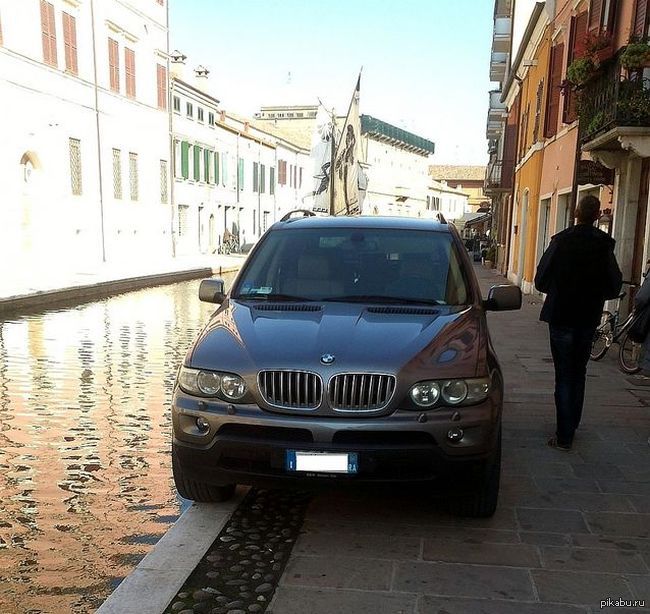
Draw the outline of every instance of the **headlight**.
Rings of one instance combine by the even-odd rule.
[[[217,394],[220,388],[221,382],[221,377],[218,373],[206,371],[199,371],[197,378],[197,384],[200,391],[206,395],[213,396]]]
[[[441,388],[441,394],[444,401],[451,405],[457,405],[461,403],[466,399],[468,391],[468,386],[464,380],[452,380],[444,382]]]
[[[239,376],[233,375],[223,375],[221,382],[221,389],[225,397],[231,400],[237,400],[242,398],[246,392],[246,387],[244,381]]]
[[[178,385],[185,392],[194,396],[213,397],[220,397],[224,399],[234,401],[242,399],[246,393],[246,386],[244,380],[237,375],[204,370],[193,369],[185,367],[181,367],[178,376]]]
[[[491,389],[491,380],[488,378],[464,379],[419,382],[410,389],[409,395],[414,404],[419,407],[428,408],[445,405],[450,406],[469,405],[478,403],[486,399]]]
[[[190,369],[185,367],[181,367],[178,377],[178,383],[181,389],[187,393],[198,396],[202,395],[201,391],[198,386],[197,379],[200,371],[194,369]]]
[[[412,387],[410,391],[410,397],[416,405],[424,407],[431,407],[437,402],[440,396],[440,388],[436,382],[422,382]]]

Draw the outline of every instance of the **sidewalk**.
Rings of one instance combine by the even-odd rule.
[[[19,266],[15,269],[6,271],[0,277],[0,314],[39,307],[98,298],[121,292],[215,274],[219,275],[238,270],[246,259],[245,255],[212,255],[204,256],[169,258],[162,260],[142,259],[131,261],[97,264],[80,262],[72,266],[63,267],[49,266],[46,261],[36,266]]]
[[[502,482],[499,507],[494,517],[486,520],[457,519],[424,503],[424,496],[392,490],[385,496],[343,492],[324,493],[314,498],[270,609],[275,614],[340,613],[497,614],[582,614],[623,610],[601,606],[601,601],[645,599],[645,607],[625,608],[626,612],[649,612],[650,603],[650,445],[650,388],[634,389],[617,368],[616,347],[599,363],[590,362],[584,418],[570,454],[546,447],[546,438],[554,432],[553,371],[546,325],[538,321],[541,299],[525,296],[522,311],[489,314],[489,325],[506,381]],[[506,281],[494,273],[477,266],[484,297],[489,286]]]

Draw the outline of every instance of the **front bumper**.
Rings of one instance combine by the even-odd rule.
[[[236,483],[256,485],[292,481],[321,483],[328,480],[355,482],[462,481],[463,476],[472,477],[480,471],[496,447],[500,410],[492,397],[479,405],[457,408],[443,408],[426,412],[397,410],[388,416],[369,418],[324,418],[303,413],[298,415],[277,414],[260,409],[257,405],[230,405],[224,402],[202,400],[186,395],[177,388],[173,401],[174,452],[186,478],[216,484]],[[286,450],[333,452],[353,452],[358,454],[358,474],[309,474],[286,471]],[[462,428],[464,435],[460,441],[451,443],[446,434],[453,428]],[[209,422],[210,427],[208,433],[201,433],[195,423],[199,415]]]

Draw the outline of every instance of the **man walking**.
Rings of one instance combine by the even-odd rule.
[[[575,431],[579,426],[583,407],[587,364],[595,331],[599,323],[605,300],[617,297],[622,286],[622,276],[613,252],[615,241],[607,234],[592,225],[599,217],[600,203],[595,196],[586,196],[580,200],[576,210],[576,225],[555,235],[540,261],[535,278],[535,287],[540,291],[547,294],[540,316],[541,320],[549,323],[551,351],[555,369],[555,397],[557,428],[555,436],[549,439],[548,445],[561,450],[571,450]]]

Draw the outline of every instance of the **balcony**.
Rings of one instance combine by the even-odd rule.
[[[512,0],[495,0],[495,5],[494,14],[495,18],[500,17],[512,17]]]
[[[505,79],[509,53],[505,52],[495,52],[497,51],[491,53],[490,70],[490,80],[494,82],[503,82]]]
[[[602,67],[600,72],[580,90],[580,129],[581,141],[585,150],[621,150],[621,138],[650,137],[650,79],[643,78],[640,72],[633,73],[631,78],[627,78],[618,62],[612,61]]]
[[[514,165],[514,160],[505,160],[500,159],[491,161],[488,165],[486,172],[486,176],[484,184],[484,191],[488,196],[511,191],[513,183]]]
[[[511,43],[511,17],[496,17],[494,21],[493,39],[492,46],[492,51],[497,52],[509,52]]]

